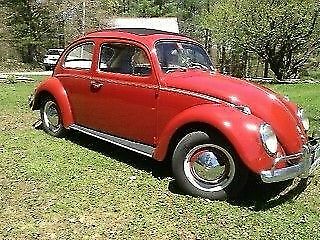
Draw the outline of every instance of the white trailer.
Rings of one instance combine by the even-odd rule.
[[[110,27],[115,28],[146,28],[165,31],[170,32],[179,33],[179,30],[177,18],[173,17],[163,18],[134,18],[125,17],[121,18],[115,18],[110,21]]]

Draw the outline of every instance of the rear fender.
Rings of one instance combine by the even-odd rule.
[[[74,119],[73,117],[71,108],[67,94],[63,86],[59,80],[57,78],[53,77],[49,77],[38,86],[35,92],[34,101],[32,108],[34,110],[39,110],[43,97],[50,95],[55,99],[60,109],[62,116],[62,121],[65,128],[67,128],[74,123]]]
[[[263,170],[272,168],[273,160],[266,152],[260,139],[259,128],[263,121],[260,119],[252,115],[247,115],[236,109],[228,106],[211,104],[202,104],[204,105],[195,106],[182,112],[170,121],[160,135],[158,143],[154,153],[154,158],[160,161],[164,159],[167,153],[170,142],[176,131],[191,123],[203,123],[211,126],[222,133],[229,141],[245,165],[252,171],[258,173]]]

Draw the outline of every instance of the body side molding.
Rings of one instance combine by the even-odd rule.
[[[79,131],[86,134],[100,139],[114,144],[133,151],[149,157],[152,157],[155,149],[154,147],[140,143],[114,136],[104,133],[88,128],[75,124],[73,124],[68,128]]]

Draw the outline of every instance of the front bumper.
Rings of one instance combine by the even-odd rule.
[[[274,166],[272,169],[263,171],[260,174],[262,181],[266,183],[270,183],[283,181],[295,178],[295,177],[306,178],[311,175],[312,175],[315,170],[320,166],[320,138],[315,138],[310,141],[304,146],[304,150],[300,153],[292,155],[279,157],[274,160]],[[282,162],[289,163],[296,159],[301,159],[298,164],[291,165],[287,167],[279,169],[276,169],[276,165]]]

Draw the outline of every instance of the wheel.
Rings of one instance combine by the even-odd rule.
[[[50,71],[51,69],[51,67],[46,65],[45,68],[44,66],[45,71]]]
[[[223,200],[235,197],[245,185],[248,175],[248,171],[235,156],[236,156],[229,145],[219,139],[211,139],[209,135],[206,133],[198,131],[190,133],[183,137],[177,145],[174,151],[172,161],[172,170],[178,185],[182,190],[191,195],[206,198],[213,200]]]
[[[66,133],[66,129],[64,127],[62,123],[62,119],[61,114],[59,107],[56,102],[53,98],[48,97],[43,100],[42,103],[40,111],[43,129],[49,134],[56,137],[62,137]]]

